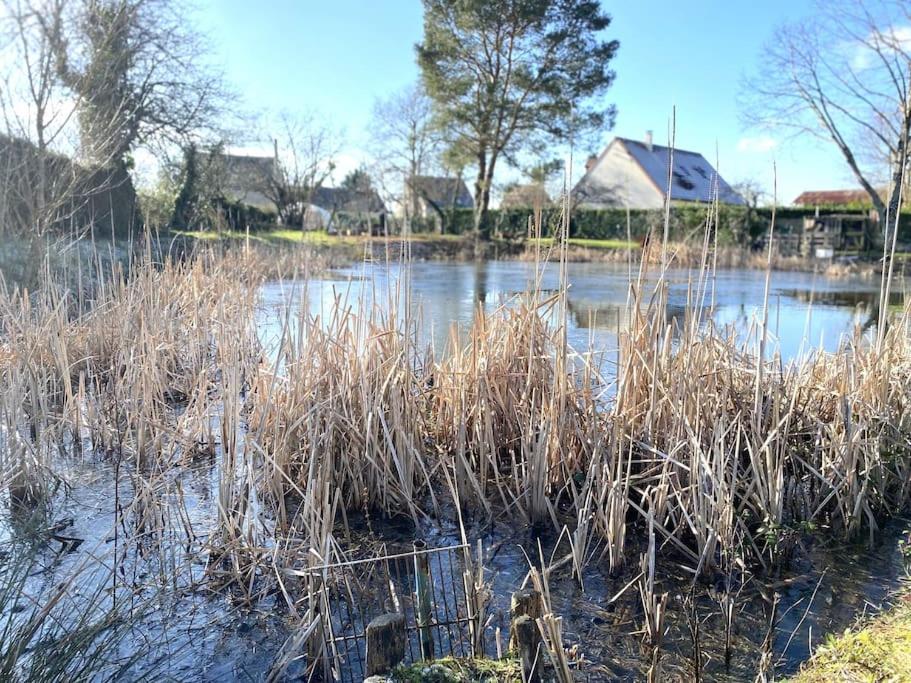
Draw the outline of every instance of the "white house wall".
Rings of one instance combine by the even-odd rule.
[[[663,197],[648,177],[622,144],[615,140],[605,151],[593,167],[582,179],[576,189],[579,205],[588,208],[627,207],[634,209],[660,209],[663,205]]]

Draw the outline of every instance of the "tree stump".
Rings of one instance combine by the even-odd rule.
[[[511,623],[509,647],[513,650],[517,649],[516,634],[516,623],[517,619],[523,616],[528,616],[533,622],[543,616],[543,598],[539,591],[532,589],[524,589],[515,592],[512,594],[510,611]]]
[[[369,623],[366,630],[366,665],[365,676],[370,676],[389,673],[394,667],[403,661],[405,655],[406,639],[406,624],[404,614],[388,613],[376,618]]]
[[[540,672],[543,667],[543,652],[541,635],[537,622],[528,615],[521,615],[513,621],[513,629],[517,652],[520,660],[525,679],[529,683],[538,683],[540,679]]]

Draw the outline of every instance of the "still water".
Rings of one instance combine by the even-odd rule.
[[[354,308],[361,302],[388,307],[390,293],[400,297],[406,287],[421,321],[422,342],[445,349],[453,328],[465,335],[479,306],[490,312],[534,288],[538,272],[534,263],[498,261],[469,263],[422,262],[411,265],[408,272],[399,264],[361,264],[306,283],[269,283],[263,289],[262,336],[267,345],[273,345],[281,327],[282,313],[288,303],[298,307],[301,293],[305,292],[310,313],[327,313],[339,299]],[[833,352],[844,335],[852,333],[855,325],[867,330],[876,320],[879,302],[879,279],[829,278],[819,274],[798,272],[773,272],[770,279],[769,308],[770,352],[779,351],[786,361],[817,347]],[[572,263],[568,265],[567,332],[569,343],[576,350],[602,352],[608,365],[617,346],[618,333],[627,323],[631,274],[626,264],[604,263]],[[722,270],[703,286],[701,300],[718,325],[733,325],[745,342],[752,323],[761,320],[766,274],[755,270]],[[681,319],[687,307],[693,305],[693,293],[700,290],[698,272],[672,269],[668,274],[668,315]],[[559,265],[548,263],[540,274],[540,289],[547,293],[559,288]],[[654,291],[655,275],[641,284],[645,300]],[[903,295],[901,284],[894,285],[890,305],[901,303]]]
[[[206,530],[214,528],[221,456],[202,459],[174,473],[164,494],[168,509],[181,510],[198,534],[188,549],[180,550],[181,538],[163,545],[161,554],[133,558],[121,580],[141,585],[157,575],[155,565],[173,560],[179,568],[165,597],[135,619],[135,644],[151,644],[151,667],[167,679],[185,681],[262,680],[299,627],[278,594],[252,606],[232,602],[229,591],[211,592],[206,574]],[[710,583],[699,588],[698,609],[701,616],[707,680],[752,681],[766,625],[767,590],[779,594],[779,617],[774,636],[774,657],[779,674],[792,672],[827,632],[841,631],[870,605],[877,605],[898,583],[906,570],[896,541],[907,535],[904,519],[889,523],[872,547],[822,543],[806,548],[779,581],[750,583],[739,597],[731,663],[725,663],[720,651],[724,632]],[[288,305],[313,313],[328,312],[339,298],[355,307],[359,301],[386,307],[393,284],[408,285],[424,339],[444,349],[452,328],[465,333],[479,305],[490,311],[532,288],[535,265],[516,262],[415,263],[407,274],[398,265],[363,264],[308,283],[270,283],[263,287],[259,316],[264,343],[275,344]],[[646,659],[640,645],[641,608],[633,589],[614,599],[636,574],[635,561],[614,576],[597,560],[586,569],[584,591],[566,572],[552,578],[552,605],[563,617],[564,641],[587,659],[580,681],[642,680]],[[804,273],[772,273],[769,320],[783,358],[791,358],[814,345],[834,351],[841,336],[876,319],[878,281],[830,278]],[[623,264],[569,264],[568,339],[577,350],[603,351],[608,364],[626,320],[629,273]],[[72,462],[66,478],[71,488],[56,512],[72,519],[71,535],[86,539],[84,548],[97,553],[110,547],[115,520],[111,502],[117,498],[118,478],[104,459]],[[556,540],[527,529],[479,524],[468,529],[469,541],[483,545],[487,578],[492,583],[491,629],[508,627],[509,594],[520,586],[529,566],[523,548],[548,547]],[[704,298],[718,324],[733,324],[743,334],[761,311],[766,274],[754,271],[721,271],[711,281]],[[668,680],[688,680],[690,638],[678,598],[689,583],[672,558],[660,557],[660,590],[671,593],[665,661]],[[434,547],[452,544],[460,538],[450,522],[424,523],[417,528],[400,520],[378,520],[358,524],[352,515],[351,522],[385,542],[389,553],[409,549],[413,538],[423,537]],[[695,274],[674,270],[669,275],[669,315],[684,313]],[[48,570],[34,580],[53,582],[82,560],[79,552],[46,557]],[[548,265],[541,276],[541,289],[554,291],[560,282],[557,265]],[[120,483],[120,495],[130,498],[129,482]],[[299,660],[291,674],[302,674]],[[901,301],[899,288],[890,304]]]
[[[759,647],[767,627],[765,615],[771,593],[781,600],[774,640],[774,657],[778,674],[793,672],[827,632],[842,630],[871,605],[877,604],[895,587],[905,571],[896,541],[907,534],[903,520],[890,522],[873,547],[820,543],[804,551],[780,581],[752,585],[740,602],[732,661],[724,664],[719,643],[723,632],[710,587],[703,586],[696,604],[702,615],[705,673],[711,680],[750,681],[756,674]],[[307,283],[272,283],[262,288],[262,335],[267,345],[275,342],[287,306],[325,316],[340,301],[355,308],[364,304],[386,309],[392,299],[401,305],[406,290],[419,320],[419,335],[444,353],[452,332],[465,336],[479,306],[488,312],[515,301],[537,285],[545,293],[556,292],[560,282],[559,265],[549,263],[540,274],[533,263],[499,261],[471,263],[414,263],[408,271],[398,264],[362,264]],[[835,351],[844,336],[873,329],[879,313],[879,278],[834,277],[802,272],[772,272],[769,281],[769,352],[787,361],[816,350]],[[552,586],[555,610],[564,616],[565,643],[578,646],[591,663],[586,680],[637,680],[645,675],[645,660],[636,631],[642,620],[634,590],[615,602],[610,599],[631,579],[633,569],[613,577],[595,562],[587,574],[585,592],[568,577],[556,578]],[[601,353],[609,377],[620,333],[628,323],[630,283],[638,276],[624,264],[576,263],[568,264],[567,337],[574,350]],[[702,292],[700,300],[717,326],[732,326],[742,344],[754,344],[754,333],[762,318],[767,273],[754,270],[722,270],[700,286],[698,271],[674,270],[667,273],[667,316],[681,319],[694,302],[694,292]],[[507,628],[509,595],[522,581],[528,565],[522,548],[534,547],[539,537],[529,530],[477,530],[471,537],[483,540],[494,591],[492,610],[496,627]],[[671,593],[665,674],[669,680],[688,680],[689,632],[680,612],[679,594],[687,579],[664,559],[660,559],[663,589]],[[441,546],[458,541],[456,534],[425,529],[420,531]],[[904,301],[904,286],[897,282],[889,299],[890,308]],[[645,302],[653,292],[657,278],[654,274],[640,285]],[[415,532],[408,528],[401,539],[405,548]],[[383,537],[392,541],[393,531],[384,528]]]

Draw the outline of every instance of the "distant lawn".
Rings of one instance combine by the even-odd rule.
[[[331,235],[324,230],[302,231],[298,229],[286,228],[276,228],[269,230],[262,230],[252,231],[248,234],[241,231],[176,231],[178,235],[203,241],[230,240],[244,240],[248,238],[252,241],[275,244],[288,243],[320,245],[356,244],[374,240],[380,241],[388,238],[384,237]],[[434,233],[417,233],[411,235],[409,239],[416,242],[447,242],[460,240],[464,236],[446,234],[442,235]],[[391,235],[388,239],[400,239],[399,235]]]
[[[278,227],[274,229],[252,231],[248,234],[241,231],[178,231],[179,235],[203,241],[230,240],[244,240],[248,238],[252,241],[270,244],[303,244],[316,246],[355,245],[370,241],[384,241],[385,237],[330,235],[325,230],[313,231],[302,231],[298,229]],[[596,250],[637,250],[641,247],[638,242],[615,239],[600,239],[572,238],[568,241],[571,246]],[[457,242],[464,239],[470,239],[470,236],[462,235],[427,233],[415,233],[409,236],[410,241],[430,244]],[[553,238],[539,238],[530,240],[533,244],[536,240],[541,246],[551,246],[554,242]],[[393,240],[402,239],[397,235],[392,235],[388,239]]]
[[[304,232],[297,230],[285,228],[281,229],[252,231],[248,233],[241,231],[176,231],[178,235],[202,241],[234,241],[250,239],[252,241],[263,243],[303,243],[322,244],[335,243],[354,238],[343,238],[328,235],[325,231],[312,231]]]
[[[614,250],[638,250],[640,247],[639,242],[615,239],[570,238],[568,241],[570,246],[574,246],[593,249]],[[545,246],[554,244],[554,238],[539,238],[530,240],[532,242],[536,241]]]

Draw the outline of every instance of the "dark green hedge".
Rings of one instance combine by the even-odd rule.
[[[619,209],[576,209],[570,219],[570,236],[576,238],[625,240],[628,234],[633,240],[641,240],[652,229],[663,231],[664,215],[662,210],[627,210]],[[771,208],[750,209],[742,206],[720,205],[719,210],[719,242],[723,244],[752,244],[768,230],[771,219]],[[708,208],[698,204],[679,204],[671,207],[669,231],[672,241],[690,238],[704,231]],[[532,211],[525,209],[490,210],[489,218],[492,231],[505,237],[517,237],[529,234]],[[780,207],[776,209],[776,229],[787,233],[799,225],[802,219],[815,215],[815,208]],[[457,209],[448,214],[445,232],[459,234],[470,232],[474,224],[473,210]],[[542,211],[542,231],[545,236],[553,235],[561,224],[561,209],[553,208]],[[903,211],[900,220],[899,240],[911,242],[911,211]],[[842,213],[864,215],[868,211],[863,209],[832,207],[830,211]]]
[[[625,240],[628,236],[635,240],[641,240],[652,229],[662,230],[664,218],[663,212],[659,210],[631,210],[628,214],[625,209],[578,209],[573,212],[570,222],[570,236],[576,238]],[[741,207],[721,207],[720,222],[722,226],[719,237],[731,242],[749,238],[761,232],[760,221],[751,215],[748,220],[747,211]],[[516,237],[530,234],[531,211],[522,209],[490,210],[490,227],[494,233],[507,237]],[[670,229],[672,239],[682,239],[705,228],[706,208],[699,206],[672,207]],[[457,234],[468,232],[473,228],[473,212],[467,209],[450,212],[446,231]],[[561,224],[561,210],[555,208],[542,211],[542,233],[547,236],[555,234]]]

